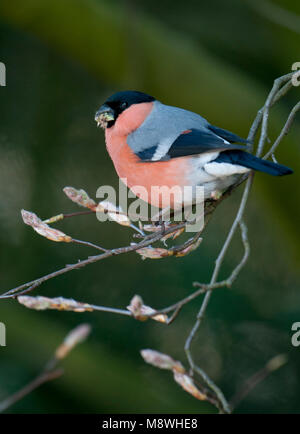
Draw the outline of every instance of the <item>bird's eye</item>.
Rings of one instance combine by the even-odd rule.
[[[122,110],[126,109],[128,107],[128,103],[127,102],[123,102],[120,107]]]

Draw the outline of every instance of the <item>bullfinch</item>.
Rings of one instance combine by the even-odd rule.
[[[211,125],[207,120],[196,113],[172,106],[165,105],[148,94],[136,91],[121,91],[109,97],[96,113],[95,118],[98,125],[104,129],[107,149],[118,175],[137,196],[154,206],[162,208],[163,197],[157,195],[153,196],[150,190],[153,186],[184,189],[186,186],[190,187],[190,203],[196,200],[195,186],[202,186],[204,190],[204,200],[213,197],[215,192],[221,193],[237,181],[239,176],[252,170],[260,171],[275,176],[291,174],[292,170],[286,166],[258,158],[248,152],[248,141],[224,129]],[[171,208],[176,206],[171,204]]]

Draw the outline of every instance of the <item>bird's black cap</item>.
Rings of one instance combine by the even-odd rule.
[[[104,128],[109,128],[113,126],[116,120],[121,113],[132,105],[141,103],[145,103],[155,101],[155,98],[145,93],[137,91],[120,91],[110,96],[100,108],[96,113],[95,118],[96,122]]]
[[[142,92],[136,91],[126,90],[128,91],[121,91],[116,93],[112,95],[106,100],[106,104],[111,105],[118,105],[127,104],[127,108],[128,107],[133,104],[135,104],[155,101],[154,97]]]

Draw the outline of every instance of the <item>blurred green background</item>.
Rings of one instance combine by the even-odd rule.
[[[51,242],[38,236],[20,220],[20,208],[31,210],[44,218],[60,213],[79,210],[61,193],[65,185],[86,189],[93,197],[99,185],[110,184],[117,187],[118,180],[105,148],[103,133],[97,128],[93,119],[95,111],[110,93],[123,89],[137,89],[154,95],[162,101],[199,112],[214,124],[246,136],[257,111],[262,105],[275,78],[290,71],[293,63],[300,60],[300,6],[298,1],[180,1],[28,0],[0,1],[0,59],[7,67],[7,87],[0,87],[0,233],[1,247],[0,278],[1,292],[93,254],[89,248]],[[289,359],[288,363],[261,383],[238,407],[237,412],[300,413],[300,349],[291,345],[291,325],[300,319],[299,264],[299,178],[299,115],[288,137],[284,139],[276,156],[281,163],[291,166],[296,172],[293,176],[278,179],[261,174],[256,176],[246,215],[251,246],[251,257],[231,290],[217,290],[209,306],[206,318],[193,346],[194,358],[222,388],[229,399],[244,381],[276,354],[285,353]],[[36,375],[69,329],[81,322],[89,322],[93,328],[92,336],[72,353],[64,363],[66,371],[63,377],[43,386],[9,409],[11,413],[85,412],[215,412],[214,407],[194,399],[176,385],[169,374],[146,365],[138,353],[141,348],[151,348],[167,353],[185,362],[183,346],[201,302],[199,298],[186,307],[170,327],[150,321],[142,324],[129,318],[97,313],[36,312],[27,309],[13,300],[0,301],[0,319],[7,327],[7,347],[0,347],[0,400],[14,392]],[[224,240],[237,207],[241,191],[237,192],[219,207],[206,230],[203,243],[197,251],[186,257],[143,261],[136,253],[115,257],[51,280],[36,290],[35,294],[74,298],[80,301],[123,308],[137,292],[148,305],[158,308],[170,305],[191,292],[193,280],[208,281],[214,265],[214,260]],[[131,241],[131,230],[112,223],[99,223],[94,216],[83,216],[63,222],[57,226],[74,237],[95,242],[107,247],[126,245]],[[269,136],[272,141],[278,134],[291,108],[299,98],[299,87],[295,87],[272,111]],[[225,277],[239,260],[242,252],[238,236],[224,262],[221,277]]]

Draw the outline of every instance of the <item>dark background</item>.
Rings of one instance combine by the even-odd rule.
[[[97,187],[104,184],[118,185],[117,176],[106,152],[103,135],[94,122],[94,112],[110,94],[121,89],[138,89],[154,95],[162,101],[199,112],[213,123],[245,137],[258,109],[262,106],[275,78],[291,71],[292,63],[299,61],[300,23],[299,1],[176,1],[25,0],[2,1],[0,7],[0,59],[7,67],[7,86],[0,88],[1,113],[0,120],[0,278],[1,292],[93,254],[93,250],[82,246],[53,243],[36,235],[20,218],[20,208],[34,211],[43,219],[59,213],[79,210],[63,195],[62,188],[67,185],[86,189],[94,198]],[[242,383],[276,354],[288,354],[288,363],[265,380],[241,403],[236,412],[299,412],[300,390],[300,349],[291,345],[291,325],[300,318],[299,269],[299,115],[288,138],[284,139],[276,154],[279,161],[293,168],[296,173],[289,177],[275,178],[262,174],[256,176],[246,213],[251,249],[250,259],[231,290],[219,290],[214,295],[193,347],[195,359],[221,387],[229,399]],[[170,327],[150,321],[141,323],[128,318],[102,313],[39,312],[26,309],[13,300],[0,301],[0,319],[7,327],[7,347],[0,347],[0,400],[13,393],[37,374],[69,329],[81,322],[89,322],[93,328],[92,336],[64,361],[65,376],[43,386],[9,409],[12,413],[47,412],[215,412],[214,408],[191,397],[174,383],[170,374],[145,364],[139,354],[141,348],[152,348],[169,354],[185,363],[183,347],[202,299],[198,299],[187,306]],[[137,292],[148,305],[158,308],[166,306],[189,294],[194,280],[205,282],[210,278],[216,256],[230,227],[240,196],[240,189],[219,207],[205,233],[203,242],[197,251],[186,257],[144,261],[135,253],[115,257],[49,281],[38,289],[35,294],[73,298],[80,301],[123,308]],[[64,221],[56,226],[74,237],[95,242],[107,247],[128,245],[131,240],[131,230],[112,223],[99,223],[93,215]],[[269,137],[274,140],[299,96],[300,87],[296,87],[272,110]],[[226,277],[243,253],[237,236],[222,268],[221,277]]]

